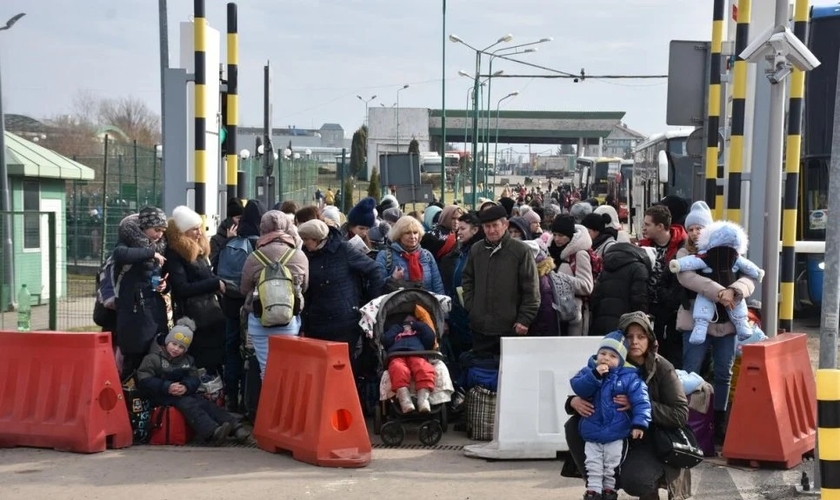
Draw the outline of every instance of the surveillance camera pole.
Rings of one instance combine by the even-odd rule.
[[[764,266],[766,274],[762,300],[764,307],[762,313],[762,321],[768,336],[776,336],[778,329],[778,299],[780,244],[782,165],[783,161],[784,121],[786,86],[788,79],[784,78],[771,86],[771,98],[769,116],[770,131],[766,177],[767,181],[767,190],[764,209],[767,230],[764,234],[765,261]],[[775,26],[787,26],[789,13],[788,0],[775,0]],[[771,71],[775,70],[777,61],[787,63],[785,58],[775,57]],[[758,70],[764,70],[761,65]]]

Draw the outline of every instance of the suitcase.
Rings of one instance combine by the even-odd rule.
[[[243,390],[243,405],[246,419],[255,424],[262,383],[259,364],[255,354],[249,354],[244,364],[245,372]]]
[[[181,446],[187,444],[193,437],[193,431],[188,425],[184,417],[175,407],[169,406],[163,406],[154,408],[152,415],[153,426],[151,432],[150,445],[172,445]]]

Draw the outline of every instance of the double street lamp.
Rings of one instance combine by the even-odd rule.
[[[469,44],[455,34],[449,36],[450,41],[454,43],[460,43],[471,49],[475,52],[475,75],[473,79],[474,88],[473,101],[474,121],[473,125],[472,146],[473,156],[477,156],[478,140],[477,142],[478,126],[479,92],[479,85],[481,58],[481,54],[488,54],[488,50],[499,44],[510,42],[513,38],[513,34],[508,34],[500,38],[494,43],[482,49],[478,49]],[[478,172],[476,158],[473,159],[472,186],[472,204],[474,209],[477,209],[478,201],[477,189],[478,179]]]
[[[360,100],[364,102],[365,106],[365,125],[369,126],[369,122],[368,107],[370,102],[374,100],[377,96],[375,95],[371,96],[370,99],[365,99],[360,95],[355,96]]]

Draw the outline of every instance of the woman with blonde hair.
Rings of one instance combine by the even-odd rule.
[[[438,294],[445,294],[437,263],[432,253],[421,247],[420,242],[424,234],[424,230],[421,223],[411,216],[404,216],[399,219],[390,230],[388,238],[391,242],[389,246],[381,250],[375,260],[384,267],[387,278],[386,289],[393,290],[404,287],[421,287],[428,291]]]
[[[210,242],[204,231],[201,216],[187,206],[179,206],[174,209],[165,234],[168,244],[163,272],[169,275],[168,280],[171,287],[176,319],[183,316],[195,318],[197,326],[190,348],[190,352],[199,368],[206,368],[212,372],[217,372],[225,361],[225,317],[220,305],[217,294],[223,294],[226,289],[226,283],[212,272],[209,260],[210,250]]]

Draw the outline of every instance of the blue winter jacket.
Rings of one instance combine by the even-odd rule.
[[[413,321],[412,326],[413,334],[407,334],[403,333],[403,324],[398,324],[392,325],[384,334],[382,339],[383,345],[388,353],[401,352],[413,352],[433,349],[435,340],[435,334],[429,326],[419,321]]]
[[[423,248],[419,248],[421,265],[423,270],[423,288],[427,291],[437,294],[443,295],[445,293],[438,266],[433,255],[427,250]],[[377,254],[376,261],[385,268],[386,278],[390,278],[395,268],[400,267],[405,271],[405,279],[408,280],[408,264],[406,260],[402,255],[405,251],[398,243],[391,243],[390,247],[383,249]],[[391,253],[391,265],[388,267],[388,254]]]
[[[579,427],[582,438],[587,442],[606,443],[628,438],[632,429],[647,429],[651,419],[651,405],[646,385],[639,376],[637,368],[629,364],[622,367],[611,368],[605,376],[601,377],[595,370],[595,356],[593,356],[586,367],[582,368],[571,380],[572,389],[576,395],[593,403],[595,409],[593,415],[587,418],[581,418]],[[613,397],[626,394],[632,407],[630,411],[618,412],[618,406],[613,401]]]

